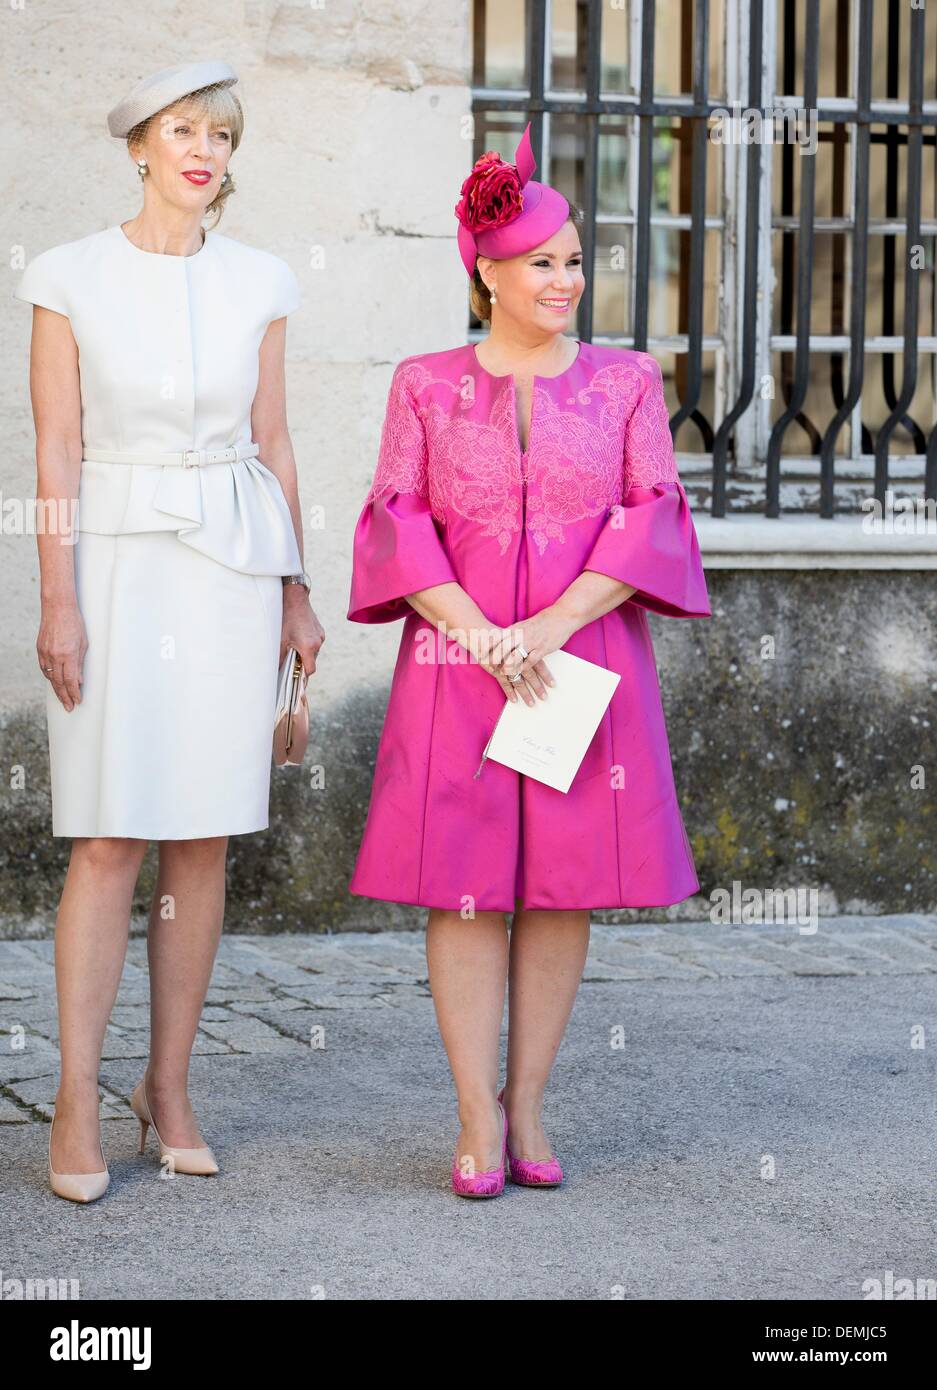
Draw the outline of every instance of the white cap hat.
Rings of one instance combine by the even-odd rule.
[[[208,60],[164,69],[144,79],[108,113],[107,122],[109,133],[115,137],[125,137],[134,126],[192,92],[211,85],[232,86],[238,81],[238,76],[228,64],[220,60]]]

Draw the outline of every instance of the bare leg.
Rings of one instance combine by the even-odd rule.
[[[56,1121],[53,1134],[52,1165],[57,1173],[85,1173],[101,1171],[98,1074],[105,1031],[116,996],[125,958],[133,891],[147,844],[145,840],[94,837],[74,839],[56,924],[55,955],[61,1059],[61,1076],[55,1106]]]
[[[488,1171],[501,1165],[501,1120],[497,1102],[500,1041],[508,963],[508,939],[504,913],[481,912],[472,920],[465,920],[457,912],[432,909],[429,914],[426,943],[430,983],[440,1032],[446,1049],[457,1092],[461,1129],[455,1151],[459,1160],[472,1156],[475,1172]]]
[[[187,1094],[189,1061],[222,929],[225,898],[226,836],[194,840],[159,842],[159,874],[150,916],[147,941],[151,997],[151,1034],[149,1063],[146,1072],[147,1098],[162,1142],[173,1147],[194,1148],[204,1146]]]
[[[583,972],[589,942],[590,920],[589,911],[518,910],[514,914],[510,936],[509,1027],[505,1100],[512,1153],[532,1161],[548,1159],[551,1150],[540,1116],[546,1084],[572,1009]]]

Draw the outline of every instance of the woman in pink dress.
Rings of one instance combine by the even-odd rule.
[[[700,888],[675,789],[646,611],[674,617],[709,617],[710,609],[691,512],[676,469],[660,367],[650,354],[578,342],[566,335],[585,285],[576,215],[559,192],[535,181],[528,126],[510,166],[490,151],[475,164],[456,208],[459,246],[478,314],[492,325],[484,343],[405,358],[393,373],[375,477],[356,525],[349,620],[369,624],[405,618],[364,834],[350,886],[351,893],[428,908],[427,959],[437,1017],[456,1085],[461,1123],[451,1181],[460,1196],[494,1196],[504,1187],[505,1153],[514,1182],[555,1187],[563,1177],[540,1121],[545,1088],[587,958],[591,908],[662,906],[682,901]],[[505,699],[549,700],[550,654],[560,649],[616,672],[622,678],[567,793],[482,756]],[[506,985],[510,996],[506,1085],[498,1092],[500,1033]]]

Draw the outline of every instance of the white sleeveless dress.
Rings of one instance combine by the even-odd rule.
[[[279,480],[257,457],[241,457],[251,443],[251,410],[258,379],[258,351],[269,322],[299,307],[297,278],[281,258],[210,231],[199,251],[188,257],[146,252],[134,246],[119,225],[43,252],[27,265],[13,293],[68,317],[79,353],[83,458],[81,469],[75,553],[77,597],[88,635],[81,703],[67,713],[49,685],[47,701],[54,836],[109,836],[172,840],[246,833],[267,828],[272,733],[282,608],[282,576],[302,568],[290,514]],[[129,454],[148,460],[184,451],[227,451],[232,461],[208,462],[202,452],[188,452],[186,465],[126,461]],[[123,461],[95,459],[103,451],[119,453]]]

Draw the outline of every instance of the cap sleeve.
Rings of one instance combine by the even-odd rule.
[[[642,378],[637,401],[625,429],[621,503],[612,509],[583,568],[609,575],[635,588],[628,601],[664,616],[681,617],[711,616],[711,612],[692,511],[678,475],[660,364],[648,353],[633,353],[633,361]]]
[[[414,611],[404,597],[425,588],[458,580],[433,517],[429,500],[427,447],[424,428],[418,414],[412,388],[414,377],[420,370],[409,358],[396,367],[388,395],[377,464],[373,481],[357,522],[353,545],[353,571],[348,619],[366,624],[391,621]]]
[[[276,262],[273,283],[270,311],[270,320],[289,315],[301,306],[301,294],[298,279],[290,266],[280,258],[275,258]]]
[[[63,273],[62,260],[57,248],[50,248],[33,258],[24,269],[13,291],[14,297],[68,316],[70,310],[67,289],[66,278]]]

